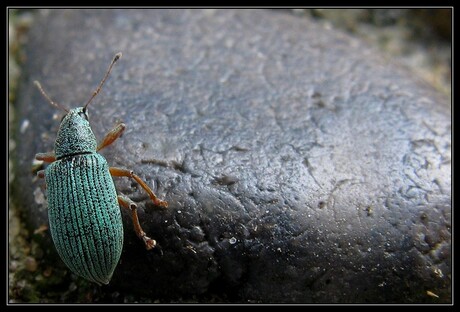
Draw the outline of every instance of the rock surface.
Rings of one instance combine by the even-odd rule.
[[[141,241],[135,236],[129,214],[124,211],[125,249],[110,285],[96,291],[115,293],[128,291],[155,299],[233,302],[293,302],[297,303],[368,302],[451,302],[451,120],[448,100],[405,70],[362,42],[340,32],[282,12],[257,10],[42,10],[31,30],[17,103],[17,163],[13,192],[30,228],[37,229],[47,223],[43,184],[31,172],[34,154],[52,150],[61,114],[44,100],[31,81],[38,79],[54,101],[68,107],[82,106],[92,93],[116,51],[124,52],[101,93],[89,107],[90,121],[99,140],[120,120],[128,125],[123,137],[101,152],[112,166],[131,168],[156,189],[157,195],[171,204],[167,210],[157,210],[137,183],[115,177],[117,189],[139,203],[141,222],[146,232],[162,246],[156,251],[146,251]],[[48,231],[41,243],[46,258],[57,262]]]

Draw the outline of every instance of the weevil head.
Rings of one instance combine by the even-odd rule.
[[[56,160],[67,156],[96,152],[97,146],[97,142],[89,123],[88,118],[88,113],[86,107],[76,107],[78,108],[71,109],[62,119],[55,143],[55,149]]]
[[[44,97],[48,100],[50,104],[67,112],[63,119],[62,119],[55,143],[55,155],[57,160],[67,156],[89,153],[95,153],[97,150],[97,143],[88,121],[87,107],[100,91],[104,83],[108,77],[114,64],[121,58],[122,54],[120,51],[114,57],[105,75],[99,85],[86,104],[82,107],[78,107],[70,110],[52,101],[43,89],[38,81],[33,81]]]

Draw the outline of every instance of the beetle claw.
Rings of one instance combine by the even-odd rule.
[[[155,200],[155,204],[160,207],[167,208],[168,206],[168,202],[158,199],[157,200],[156,202]]]
[[[145,244],[147,250],[149,250],[153,249],[156,245],[157,244],[155,240],[150,238],[144,234],[144,236],[142,238]]]

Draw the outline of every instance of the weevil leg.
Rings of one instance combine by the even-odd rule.
[[[43,179],[45,178],[45,170],[41,170],[37,171],[37,177]],[[45,182],[44,186],[44,190],[46,190],[47,186]]]
[[[142,239],[145,245],[147,250],[149,250],[153,248],[157,245],[155,240],[148,237],[141,227],[138,216],[137,211],[137,204],[134,202],[128,197],[124,195],[118,195],[118,201],[121,206],[125,208],[130,210],[132,214],[132,218],[136,235],[141,239]]]
[[[41,179],[45,178],[45,170],[40,170],[37,172],[37,177],[39,178],[43,178]]]
[[[54,162],[56,159],[54,152],[49,152],[45,153],[38,153],[35,155],[35,159],[50,163]]]
[[[133,173],[133,171],[126,169],[115,167],[110,167],[109,169],[112,176],[119,177],[129,177],[135,180],[149,195],[151,199],[156,206],[167,208],[169,204],[165,201],[158,199],[151,189],[140,177]]]
[[[120,123],[109,132],[106,135],[100,144],[98,145],[97,150],[98,151],[111,144],[122,135],[122,134],[126,128],[126,126],[124,123]]]

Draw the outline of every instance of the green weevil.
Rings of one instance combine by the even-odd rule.
[[[106,159],[97,152],[114,142],[122,134],[126,127],[122,122],[107,134],[99,145],[89,124],[87,107],[99,92],[117,60],[121,58],[121,53],[117,53],[111,63],[104,77],[86,104],[82,107],[68,109],[52,101],[43,89],[38,81],[34,82],[44,97],[54,106],[65,111],[66,114],[61,121],[54,146],[54,152],[38,153],[35,158],[51,164],[46,169],[38,172],[38,176],[45,179],[50,232],[57,251],[63,261],[74,273],[100,285],[109,283],[120,258],[123,246],[123,225],[119,206],[129,209],[132,215],[135,232],[148,249],[156,247],[156,241],[147,236],[140,225],[137,213],[137,205],[132,200],[116,191],[112,176],[129,177],[135,180],[148,194],[155,205],[161,207],[168,207],[168,202],[159,199],[145,182],[131,170],[108,166]]]

